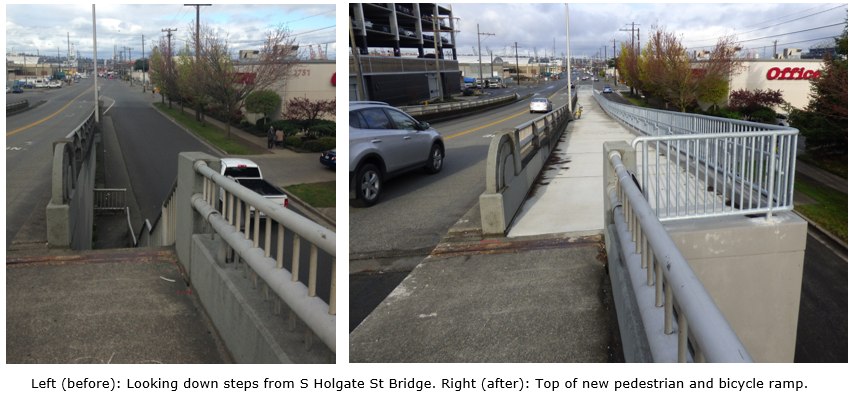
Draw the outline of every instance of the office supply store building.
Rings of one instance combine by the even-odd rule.
[[[744,70],[732,78],[730,85],[730,92],[741,89],[752,90],[781,90],[783,98],[794,107],[802,109],[808,104],[810,91],[810,78],[819,77],[822,64],[822,60],[812,59],[757,59],[744,61]],[[776,110],[781,110],[781,107],[776,107]]]

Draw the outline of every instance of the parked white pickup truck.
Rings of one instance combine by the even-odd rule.
[[[228,177],[232,177],[243,186],[279,205],[283,207],[288,207],[288,199],[286,194],[278,188],[263,179],[260,169],[257,164],[250,160],[239,158],[223,158],[221,161],[221,175]],[[220,200],[223,201],[225,196],[224,190],[220,188]],[[260,212],[259,217],[265,217],[266,215]]]

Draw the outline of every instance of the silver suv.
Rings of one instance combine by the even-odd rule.
[[[378,201],[384,181],[404,172],[422,168],[431,175],[441,171],[445,154],[443,137],[425,122],[420,122],[400,110],[381,102],[358,101],[349,103],[349,150],[350,194],[351,206],[364,207],[372,206]]]

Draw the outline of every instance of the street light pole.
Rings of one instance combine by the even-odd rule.
[[[95,114],[95,120],[98,126],[100,120],[99,120],[98,97],[98,91],[97,76],[94,69],[93,81],[94,79],[94,92]],[[97,55],[96,30],[95,9],[95,4],[92,5],[93,23],[93,43],[94,65],[95,66]]]
[[[569,7],[566,2],[566,35],[567,57],[567,79],[568,81],[567,86],[569,91],[568,96],[568,105],[569,113],[571,120],[573,117],[573,113],[572,100],[570,92],[571,88],[571,78],[570,55],[570,50],[569,23]],[[576,90],[573,91],[576,92]]]

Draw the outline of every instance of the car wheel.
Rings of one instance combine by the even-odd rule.
[[[436,174],[440,172],[442,168],[443,164],[443,150],[440,144],[436,143],[431,149],[429,156],[427,165],[424,169],[426,173],[431,174]]]
[[[357,207],[367,207],[377,204],[382,186],[381,174],[378,168],[372,164],[365,164],[356,175],[355,188],[356,199],[352,200],[352,206]]]

